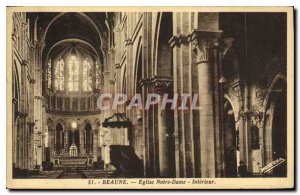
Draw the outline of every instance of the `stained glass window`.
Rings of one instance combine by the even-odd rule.
[[[87,58],[85,58],[83,62],[83,91],[91,91],[92,89],[92,72],[91,65]]]
[[[60,59],[57,63],[55,69],[55,89],[58,90],[64,90],[64,65],[65,63],[63,59]]]
[[[47,85],[50,89],[53,84],[56,90],[64,90],[65,88],[64,83],[67,82],[67,90],[74,92],[78,92],[79,90],[86,91],[92,91],[93,87],[93,78],[95,75],[95,85],[96,89],[100,89],[101,79],[101,67],[96,60],[95,62],[95,69],[93,66],[93,61],[91,61],[89,57],[85,57],[82,59],[75,55],[70,55],[65,62],[62,58],[55,62],[55,67],[51,71],[51,58],[47,65]],[[54,84],[52,81],[52,75],[54,75]],[[65,74],[65,63],[67,64],[66,71],[67,71]],[[67,76],[65,81],[65,75]]]
[[[95,67],[96,81],[95,85],[96,83],[96,89],[100,89],[101,77],[101,72],[100,67],[97,61],[95,63]]]
[[[68,65],[68,74],[69,72],[68,87],[69,91],[79,91],[79,62],[75,55],[74,57],[73,55],[72,55],[69,60]]]
[[[47,69],[47,82],[48,88],[51,88],[51,83],[52,85],[51,81],[52,77],[51,76],[51,58],[48,62]]]

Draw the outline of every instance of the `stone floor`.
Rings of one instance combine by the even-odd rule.
[[[74,169],[72,170],[66,170],[62,171],[60,175],[56,178],[61,179],[69,179],[67,178],[72,179],[83,178],[87,178],[83,171],[78,169]]]
[[[72,169],[74,170],[68,169],[70,170],[64,170],[46,171],[42,171],[37,175],[27,177],[25,178],[32,179],[36,178],[39,179],[44,179],[42,178],[49,179],[68,179],[87,178],[125,178],[126,176],[116,172],[117,171],[105,170],[84,170]]]
[[[32,179],[36,178],[39,179],[43,179],[43,178],[47,179],[45,178],[50,179],[55,179],[64,171],[62,170],[57,170],[53,171],[40,171],[38,175],[33,175],[25,177],[16,177],[18,178],[27,179],[25,178]]]
[[[116,171],[102,170],[83,170],[83,171],[87,178],[123,178],[126,176],[117,173]]]

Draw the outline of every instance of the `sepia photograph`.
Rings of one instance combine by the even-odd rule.
[[[166,189],[235,189],[294,188],[294,46],[293,7],[175,7],[109,7],[7,7],[7,104],[7,189]]]

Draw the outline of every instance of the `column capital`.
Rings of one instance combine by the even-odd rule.
[[[115,51],[115,48],[112,47],[112,48],[108,50],[108,53],[115,53],[116,49]]]
[[[133,41],[129,38],[125,40],[125,46],[132,45],[133,43]]]
[[[142,78],[139,82],[140,86],[145,86],[150,84],[151,82],[151,78],[149,77],[146,77]]]
[[[120,32],[122,29],[121,28],[117,26],[118,27],[116,27],[112,30],[115,32]]]
[[[37,95],[36,94],[35,99],[42,100],[45,98],[42,96]]]
[[[30,45],[30,50],[33,51],[35,50],[35,46],[32,42]]]
[[[193,46],[193,50],[194,52],[197,56],[198,57],[197,64],[206,63],[208,63],[210,56],[210,48],[218,45],[217,40],[221,35],[222,33],[222,31],[205,31],[196,29],[192,31],[188,36],[189,41],[192,42]]]
[[[120,69],[121,67],[120,63],[115,63],[114,65],[114,69]]]
[[[22,27],[27,27],[27,22],[26,21],[22,21],[21,24]]]
[[[258,122],[262,122],[264,118],[264,113],[257,108],[255,107],[253,107],[253,108],[245,110],[239,110],[238,115],[238,120],[242,118],[244,120],[251,120],[252,118],[256,121]]]
[[[18,110],[17,115],[18,117],[22,118],[26,118],[28,115],[28,113],[24,112],[19,112]]]
[[[195,29],[190,32],[192,33],[189,33],[188,38],[189,41],[200,40],[211,40],[213,41],[219,38],[223,32],[222,30],[209,31],[203,30]]]
[[[110,71],[105,71],[101,74],[104,76],[106,76],[110,74]]]
[[[170,47],[173,48],[182,44],[188,44],[189,41],[187,36],[182,34],[179,34],[179,35],[171,37],[171,38],[168,43],[169,43]]]
[[[27,122],[27,124],[29,127],[33,127],[35,124],[35,122]]]
[[[154,86],[157,91],[157,93],[161,94],[168,93],[170,88],[171,88],[173,81],[172,77],[156,76],[151,76],[153,77],[148,77],[142,78],[139,82],[140,86],[146,86],[150,85]]]
[[[12,39],[15,43],[17,40],[17,36],[16,32],[13,32],[12,35]]]
[[[167,93],[169,92],[172,85],[173,81],[172,77],[165,77],[155,76],[151,78],[151,84],[153,84],[153,85],[158,93],[158,94],[162,94]]]
[[[13,98],[12,101],[13,104],[17,104],[18,100],[15,98]]]
[[[23,60],[21,63],[22,66],[29,66],[29,61],[27,60]]]

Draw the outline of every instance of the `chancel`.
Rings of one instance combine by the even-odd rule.
[[[287,31],[287,17],[285,13],[251,13],[167,12],[14,12],[11,19],[12,59],[12,99],[10,103],[13,111],[12,122],[13,145],[12,166],[14,178],[115,178],[121,177],[152,178],[283,177],[287,177],[287,84],[286,80],[287,62]],[[166,106],[162,101],[139,108],[133,101],[131,109],[126,108],[126,102],[106,110],[101,110],[97,104],[99,97],[105,94],[125,94],[129,100],[139,94],[141,104],[147,104],[147,98],[152,94],[157,94],[158,99],[165,97],[179,97],[177,102],[189,106],[194,104],[197,109],[182,109],[175,105],[173,110],[167,101]],[[183,94],[198,97],[194,102]]]

